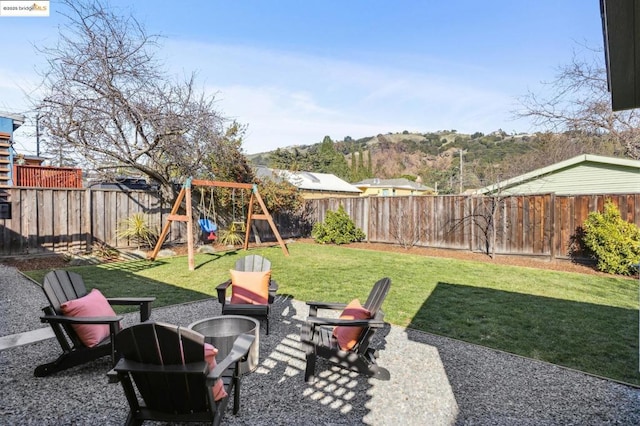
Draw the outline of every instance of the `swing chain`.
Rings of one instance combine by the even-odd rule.
[[[245,225],[244,204],[244,192],[245,191],[241,190],[241,204],[240,211],[242,215],[242,221],[237,220],[236,215],[236,201],[235,194],[236,188],[232,188],[232,224],[230,228],[231,232],[236,232],[239,225],[241,233],[246,231]]]

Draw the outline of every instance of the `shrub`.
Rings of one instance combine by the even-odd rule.
[[[640,261],[640,228],[634,224],[623,220],[617,207],[609,199],[605,204],[603,213],[595,212],[590,213],[584,224],[584,243],[591,255],[597,262],[598,270],[609,273],[627,275],[633,274],[637,265]]]
[[[136,213],[128,218],[120,222],[117,232],[117,237],[123,239],[129,239],[136,243],[139,250],[142,245],[148,247],[153,247],[158,239],[159,233],[157,230],[149,225],[148,219],[144,213]]]
[[[240,245],[244,243],[244,235],[239,232],[233,223],[228,229],[224,229],[220,231],[219,239],[219,243],[225,246],[231,246]]]
[[[355,224],[348,215],[341,205],[336,212],[328,211],[324,222],[315,223],[312,230],[312,236],[317,243],[327,243],[342,244],[364,240],[365,236],[364,232],[359,228],[357,228]]]

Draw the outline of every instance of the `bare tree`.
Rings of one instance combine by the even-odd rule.
[[[147,34],[144,28],[133,16],[119,16],[99,1],[85,0],[64,0],[65,16],[69,22],[61,29],[57,45],[41,49],[48,62],[48,67],[42,74],[43,96],[36,103],[42,124],[49,134],[48,144],[73,148],[76,154],[97,171],[107,175],[132,170],[160,183],[165,193],[173,193],[172,181],[189,176],[206,176],[214,173],[245,181],[251,173],[240,150],[244,128],[236,123],[230,123],[216,110],[214,98],[197,89],[194,74],[182,80],[173,80],[156,58],[159,47],[157,36]]]
[[[500,164],[502,180],[513,177],[566,160],[579,155],[586,154],[613,156],[623,155],[625,150],[618,141],[610,137],[603,137],[582,132],[570,132],[558,133],[547,132],[537,134],[534,149],[523,154],[509,156]],[[486,170],[494,165],[488,165]],[[483,177],[488,175],[484,172]]]
[[[627,155],[640,160],[640,116],[637,110],[613,112],[607,82],[607,76],[604,64],[604,55],[601,51],[591,50],[591,60],[580,58],[575,54],[569,64],[560,67],[555,80],[545,83],[549,89],[548,94],[538,95],[531,92],[521,98],[522,110],[516,112],[516,116],[532,118],[534,124],[542,126],[552,131],[563,132],[567,131],[587,135],[599,135],[617,140],[623,145]]]
[[[426,227],[425,223],[426,219],[425,215],[417,211],[414,205],[416,199],[412,196],[406,197],[397,197],[397,210],[389,214],[388,224],[389,228],[389,235],[395,239],[403,248],[408,249],[416,245],[420,240]]]

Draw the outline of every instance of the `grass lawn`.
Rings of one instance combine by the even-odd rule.
[[[458,339],[638,385],[640,381],[638,370],[638,281],[634,279],[569,273],[477,262],[301,243],[289,245],[290,257],[285,257],[279,247],[196,255],[196,271],[189,271],[186,257],[160,259],[156,262],[138,261],[69,268],[81,274],[89,286],[100,288],[106,296],[156,295],[155,307],[201,299],[215,296],[215,285],[226,280],[236,260],[247,254],[260,254],[272,260],[273,275],[280,285],[279,292],[303,301],[312,300],[347,302],[356,297],[364,301],[373,283],[384,276],[392,278],[392,286],[383,308],[390,323]],[[27,274],[39,282],[47,271],[34,271]]]

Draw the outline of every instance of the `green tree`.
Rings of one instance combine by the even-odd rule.
[[[353,182],[357,181],[358,175],[358,169],[356,159],[356,153],[352,146],[351,155],[351,177],[350,181]]]
[[[329,136],[325,136],[319,148],[316,152],[315,159],[315,167],[313,171],[323,173],[328,173],[333,174],[348,181],[350,178],[349,168],[344,155],[337,151],[333,141]]]
[[[258,182],[260,193],[264,201],[267,208],[271,214],[288,213],[294,213],[299,211],[303,205],[304,200],[296,187],[287,181],[278,181],[274,179],[263,179]],[[254,211],[261,211],[256,203]]]

